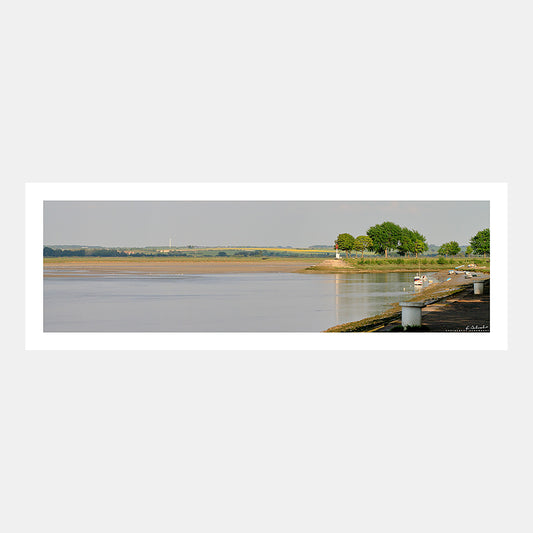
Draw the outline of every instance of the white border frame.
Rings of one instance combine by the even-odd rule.
[[[507,183],[463,183],[458,186],[452,186],[448,183],[299,183],[26,183],[26,252],[25,261],[26,289],[25,298],[26,326],[25,337],[27,350],[255,350],[447,350],[451,349],[472,350],[506,350],[508,346],[507,268]],[[392,335],[385,333],[167,333],[55,333],[43,331],[43,201],[161,201],[228,201],[232,200],[295,201],[490,201],[491,248],[495,251],[491,257],[491,331],[487,333],[426,333],[419,335]]]

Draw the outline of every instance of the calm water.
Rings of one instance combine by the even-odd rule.
[[[97,332],[318,332],[338,324],[361,319],[387,310],[388,304],[406,299],[415,292],[412,273],[316,274],[268,273],[170,275],[143,275],[134,273],[115,275],[85,276],[82,270],[77,277],[61,276],[44,279],[44,331]]]

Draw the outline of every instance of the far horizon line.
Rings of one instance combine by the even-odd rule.
[[[320,248],[335,249],[335,245],[316,244],[304,246],[292,245],[265,245],[249,244],[245,245],[221,244],[212,244],[208,245],[202,244],[174,245],[162,244],[140,245],[112,245],[92,244],[88,245],[84,244],[42,244],[46,247],[67,247],[90,248],[114,248],[121,249],[136,248],[140,249],[145,248],[185,249],[198,248],[265,248],[281,249],[285,248],[302,249]],[[440,246],[446,243],[428,243],[428,246]],[[470,245],[467,243],[458,245],[461,247],[466,247]]]

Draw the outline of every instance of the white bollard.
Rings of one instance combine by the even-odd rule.
[[[482,281],[475,281],[473,285],[474,287],[474,295],[482,295],[484,291],[484,282]]]
[[[402,327],[411,326],[421,326],[421,309],[427,305],[422,302],[400,302],[400,306],[402,307]]]

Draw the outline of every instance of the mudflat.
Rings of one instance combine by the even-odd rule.
[[[205,274],[269,272],[300,272],[304,269],[316,264],[317,260],[275,260],[269,259],[265,260],[245,261],[224,260],[212,261],[202,260],[196,261],[142,260],[138,261],[132,260],[123,261],[114,259],[106,260],[97,260],[53,261],[44,261],[44,277],[85,276],[107,274],[172,274]]]

